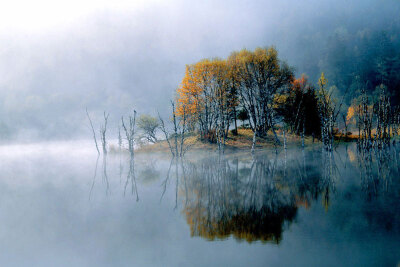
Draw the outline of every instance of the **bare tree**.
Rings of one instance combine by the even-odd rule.
[[[186,108],[184,105],[183,110],[182,127],[181,135],[180,152],[180,156],[182,157],[184,155],[185,151],[183,148],[184,148],[185,137],[186,123]]]
[[[342,113],[342,118],[344,125],[344,132],[345,130],[344,135],[346,139],[348,135],[348,133],[347,135],[348,131],[348,125],[346,117],[346,114],[344,113]]]
[[[382,83],[380,86],[380,96],[377,102],[374,107],[374,111],[376,118],[377,123],[376,132],[376,144],[378,148],[382,148],[385,146],[390,144],[390,128],[391,121],[390,119],[391,109],[389,97],[386,94],[386,88]]]
[[[358,137],[358,142],[359,148],[369,149],[372,145],[372,128],[373,114],[369,108],[368,103],[369,100],[367,96],[364,88],[362,88],[361,93],[361,102],[357,110],[357,115]]]
[[[164,121],[159,113],[158,114],[158,115],[160,123],[160,128],[163,133],[164,133],[166,141],[167,141],[168,145],[172,155],[175,156],[172,146],[170,142],[170,134],[167,129],[165,125]]]
[[[174,102],[171,99],[172,111],[173,118],[174,130],[174,141],[175,155],[178,156],[178,126],[176,117],[175,106]]]
[[[398,106],[397,106],[392,109],[391,121],[393,122],[391,123],[392,129],[392,133],[393,137],[398,137],[399,133],[400,117],[400,107]],[[395,144],[395,140],[393,140],[394,145]]]
[[[368,150],[372,148],[376,148],[380,149],[390,145],[390,141],[394,130],[397,127],[392,125],[396,123],[396,109],[391,107],[389,98],[386,94],[385,87],[382,83],[380,89],[380,95],[378,101],[375,102],[372,109],[368,107],[368,99],[365,92],[365,88],[361,90],[361,103],[358,108],[358,123],[359,136],[358,139],[358,148],[364,150]],[[376,130],[374,136],[371,132],[374,127]]]
[[[183,108],[183,116],[178,117],[176,116],[175,103],[171,100],[173,129],[173,133],[170,133],[167,129],[164,121],[161,117],[159,113],[158,114],[159,119],[160,123],[160,128],[164,135],[168,144],[170,150],[173,157],[183,157],[185,153],[186,153],[190,146],[185,146],[186,135],[187,125],[187,115],[185,105]],[[172,146],[170,139],[173,134],[174,142]]]
[[[343,103],[348,90],[348,87],[345,91],[339,104],[334,100],[332,95],[333,93],[333,89],[329,92],[326,88],[327,81],[325,77],[323,72],[319,80],[319,84],[320,88],[318,98],[318,109],[321,122],[321,135],[322,141],[326,150],[331,151],[333,150],[334,133],[334,128]]]
[[[86,109],[86,113],[90,123],[91,128],[93,133],[93,137],[95,144],[98,154],[100,154],[99,148],[98,147],[97,140],[94,128],[92,122],[92,121],[89,115],[87,108]]]
[[[103,151],[103,154],[107,154],[107,149],[106,136],[107,126],[109,114],[106,115],[105,111],[103,115],[104,117],[104,124],[100,126],[100,134]]]
[[[134,114],[132,118],[132,116],[129,116],[129,128],[126,127],[123,116],[122,118],[121,116],[122,125],[125,132],[126,138],[128,142],[128,148],[131,155],[132,157],[134,154],[134,138],[135,132],[136,114],[136,110],[134,110]]]
[[[118,138],[119,152],[121,152],[122,146],[122,142],[121,129],[119,124],[118,129]]]

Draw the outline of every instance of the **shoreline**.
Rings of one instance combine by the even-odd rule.
[[[238,134],[234,135],[229,131],[224,150],[227,152],[251,151],[253,132],[249,129],[238,129]],[[217,143],[213,143],[206,141],[200,139],[199,135],[190,134],[185,141],[185,146],[189,146],[188,153],[190,152],[202,150],[209,151],[218,151],[218,147]],[[283,136],[282,131],[278,129],[276,132],[278,137],[282,144],[275,145],[275,136],[270,132],[268,134],[265,138],[261,138],[257,137],[256,150],[269,149],[273,149],[283,147]],[[171,152],[165,139],[156,143],[149,144],[145,144],[139,147],[135,152],[140,153],[165,152]],[[286,140],[287,148],[301,147],[302,143],[302,138],[298,135],[286,133]],[[355,142],[359,136],[353,135],[344,136],[342,135],[335,135],[335,142],[341,142],[348,143]],[[311,136],[305,136],[304,141],[305,146],[316,145],[321,144],[321,141],[316,138],[313,139]]]

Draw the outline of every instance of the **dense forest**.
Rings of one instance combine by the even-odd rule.
[[[400,94],[399,90],[400,82],[400,41],[398,25],[391,29],[376,31],[372,31],[369,29],[360,30],[352,34],[343,29],[343,33],[337,32],[332,35],[326,45],[323,58],[319,59],[319,69],[323,69],[332,86],[336,86],[341,93],[348,91],[346,98],[347,104],[350,104],[352,99],[359,96],[361,87],[365,87],[368,94],[377,97],[379,93],[378,87],[382,84],[386,85],[390,96],[394,104],[400,103]],[[314,59],[310,58],[310,67],[316,64]],[[312,73],[313,77],[317,74]]]

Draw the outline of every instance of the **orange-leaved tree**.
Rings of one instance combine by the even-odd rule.
[[[182,117],[185,112],[193,128],[197,126],[200,132],[202,137],[211,140],[216,140],[216,138],[226,136],[226,132],[229,127],[230,115],[232,105],[237,105],[236,101],[232,101],[232,94],[229,89],[231,85],[230,80],[230,74],[227,62],[224,60],[216,58],[217,59],[205,59],[186,67],[185,75],[180,86],[177,90],[177,115]]]

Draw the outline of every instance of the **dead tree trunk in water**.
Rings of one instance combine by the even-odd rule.
[[[107,154],[107,148],[106,137],[107,125],[109,114],[106,115],[105,111],[104,113],[104,126],[103,124],[100,128],[101,141],[103,150],[103,154]]]
[[[386,87],[381,83],[380,90],[380,96],[378,101],[375,105],[374,111],[377,118],[377,126],[376,141],[378,148],[383,148],[390,144],[390,129],[391,119],[390,121],[391,108],[389,98],[386,94]]]
[[[348,135],[348,133],[347,135],[348,131],[348,126],[346,118],[346,115],[344,114],[342,114],[343,123],[344,123],[345,132],[344,135],[346,140]]]
[[[86,113],[90,123],[93,134],[93,137],[95,144],[98,154],[100,154],[99,148],[98,147],[97,140],[94,128],[90,117],[88,111],[86,107]]]
[[[183,112],[182,116],[177,117],[175,106],[175,103],[171,100],[172,113],[173,131],[169,132],[166,127],[164,121],[161,117],[159,113],[158,114],[159,119],[160,123],[160,127],[165,136],[168,146],[173,157],[183,157],[187,150],[188,150],[189,146],[185,146],[185,136],[187,129],[187,111],[186,106],[183,106]],[[170,139],[173,134],[174,141],[172,146]]]
[[[174,131],[174,139],[175,151],[175,155],[178,156],[178,127],[176,118],[175,109],[175,105],[173,101],[171,101],[173,117]]]
[[[119,152],[121,152],[122,146],[122,142],[121,129],[119,125],[118,127],[118,138]]]
[[[173,157],[174,156],[175,156],[172,146],[170,142],[170,135],[168,131],[165,126],[164,120],[161,117],[159,113],[158,114],[158,115],[160,123],[160,127],[165,136],[167,143],[169,147],[170,151]]]
[[[368,106],[368,98],[367,96],[364,88],[362,88],[361,91],[361,103],[359,106],[357,111],[358,115],[358,121],[357,121],[359,133],[358,140],[359,149],[360,148],[369,150],[372,146],[372,123],[373,115]]]
[[[184,153],[185,152],[183,148],[184,146],[185,137],[186,121],[186,108],[184,105],[183,110],[183,120],[181,136],[180,151],[180,156],[182,157]]]
[[[128,142],[128,147],[131,157],[134,155],[134,142],[135,126],[136,114],[136,110],[134,110],[134,114],[132,118],[132,116],[129,116],[129,128],[127,128],[124,122],[124,118],[123,117],[121,118],[122,124],[123,127],[125,132],[126,138]]]
[[[322,74],[319,82],[320,86],[318,105],[318,109],[321,122],[321,137],[325,150],[329,151],[333,151],[334,137],[335,133],[334,128],[336,121],[341,109],[341,107],[344,101],[344,98],[347,93],[348,88],[344,93],[340,102],[338,106],[332,98],[332,91],[328,92],[325,88],[326,81]]]
[[[362,95],[362,102],[358,108],[358,123],[359,134],[358,141],[358,146],[359,150],[369,150],[373,148],[381,149],[386,147],[390,145],[391,136],[392,123],[394,122],[393,117],[394,114],[390,105],[390,100],[385,91],[385,86],[381,84],[381,89],[380,96],[377,102],[373,106],[373,110],[369,109],[368,103],[368,99],[364,89],[361,90]],[[376,126],[376,133],[372,136],[373,122]]]

